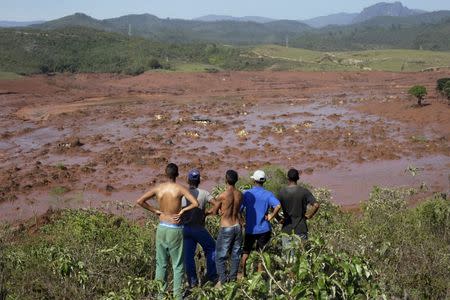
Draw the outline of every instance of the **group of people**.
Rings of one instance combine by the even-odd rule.
[[[302,239],[308,239],[307,220],[317,212],[319,205],[310,191],[298,185],[299,171],[291,168],[287,173],[288,185],[280,190],[278,198],[271,192],[265,189],[266,175],[262,170],[255,171],[251,177],[254,183],[252,188],[241,193],[235,186],[238,180],[238,172],[229,169],[225,175],[226,189],[215,198],[207,191],[199,188],[201,179],[199,171],[195,169],[188,172],[189,189],[175,182],[179,174],[177,165],[169,163],[165,171],[168,181],[152,188],[136,201],[139,205],[159,216],[159,223],[156,233],[156,270],[155,279],[161,281],[166,289],[167,281],[167,269],[170,257],[173,271],[173,293],[175,298],[180,299],[182,294],[183,278],[185,271],[189,286],[193,287],[199,284],[195,262],[195,252],[198,244],[202,246],[206,259],[206,281],[217,282],[218,286],[237,279],[239,267],[242,266],[242,274],[245,278],[247,258],[252,250],[263,250],[270,240],[272,233],[270,221],[278,217],[279,210],[283,209],[282,231],[288,234],[296,234]],[[220,214],[220,227],[216,242],[205,227],[205,216]],[[158,209],[147,201],[155,197],[159,205]],[[283,247],[287,247],[291,240],[283,237]],[[230,267],[227,271],[226,264],[228,257],[230,258]],[[262,272],[262,265],[257,267]],[[243,226],[245,230],[244,236],[242,230]],[[307,205],[312,206],[308,211]],[[207,203],[211,204],[208,210]]]

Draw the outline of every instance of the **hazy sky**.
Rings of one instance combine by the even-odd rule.
[[[39,0],[0,0],[0,20],[24,21],[35,20],[48,20],[57,18],[77,12],[82,12],[98,19],[102,19],[131,14],[149,13],[161,17],[180,18],[189,19],[209,14],[217,14],[239,16],[261,16],[279,19],[304,19],[341,12],[358,12],[366,7],[382,1],[372,0],[345,0],[341,1],[333,0],[305,0],[230,0],[226,1],[208,0],[162,0],[158,1],[148,0]],[[445,9],[450,11],[450,0],[405,0],[401,3],[410,8],[432,11]]]

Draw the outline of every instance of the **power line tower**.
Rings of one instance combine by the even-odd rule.
[[[129,24],[128,29],[128,36],[131,36],[132,34],[132,28],[131,24]]]
[[[289,39],[288,35],[286,35],[285,40],[285,44],[286,48],[289,48]]]

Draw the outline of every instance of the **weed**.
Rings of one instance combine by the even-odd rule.
[[[62,186],[59,186],[52,188],[50,192],[50,194],[56,196],[60,196],[68,192],[70,190],[67,188]]]

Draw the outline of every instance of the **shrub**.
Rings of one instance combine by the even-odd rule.
[[[154,59],[151,59],[149,63],[149,67],[152,69],[161,69],[163,67],[157,59],[153,58]]]
[[[6,284],[6,288],[12,299],[94,299],[112,292],[118,292],[129,287],[128,278],[144,278],[149,281],[153,277],[154,267],[154,242],[155,223],[152,222],[144,228],[132,224],[122,218],[92,211],[66,211],[52,216],[49,224],[40,228],[36,236],[23,232],[16,233],[15,240],[20,242],[11,243],[4,249],[2,257],[9,275]]]
[[[416,86],[411,87],[408,91],[409,94],[417,98],[419,107],[420,106],[422,106],[422,101],[427,94],[427,90],[424,86],[420,85],[416,85]]]
[[[445,84],[448,82],[450,82],[450,78],[441,78],[437,80],[437,84],[436,89],[440,92],[442,93],[444,89]]]
[[[446,82],[444,86],[442,91],[443,95],[447,97],[448,100],[450,100],[450,80]]]
[[[321,239],[312,239],[307,245],[299,241],[294,242],[291,249],[281,250],[281,236],[279,235],[271,240],[270,245],[271,249],[266,252],[254,252],[250,255],[249,264],[256,260],[262,261],[265,272],[259,273],[251,269],[246,280],[226,284],[222,289],[211,287],[204,287],[195,289],[188,299],[308,299],[312,298],[319,299],[376,298],[382,296],[382,292],[374,282],[377,275],[361,257],[351,256],[345,253],[336,251]]]
[[[141,74],[145,72],[145,70],[143,66],[130,66],[130,67],[126,69],[125,74],[133,76],[136,76]]]

